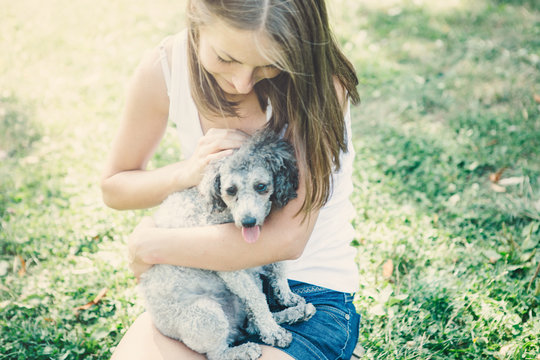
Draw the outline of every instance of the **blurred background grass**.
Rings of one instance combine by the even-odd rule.
[[[538,315],[539,287],[535,272],[539,262],[540,212],[540,7],[537,1],[456,0],[442,1],[402,0],[357,1],[333,0],[328,2],[336,35],[357,69],[363,103],[353,111],[356,158],[355,194],[358,259],[362,282],[357,304],[364,318],[360,342],[365,359],[465,359],[501,358],[538,359],[540,324]],[[53,0],[43,4],[32,0],[0,1],[0,337],[0,359],[105,359],[142,308],[125,260],[124,241],[142,212],[115,212],[102,205],[98,183],[100,170],[117,125],[127,81],[144,52],[183,27],[184,1],[79,1]],[[155,166],[175,160],[179,150],[171,130],[153,160]]]

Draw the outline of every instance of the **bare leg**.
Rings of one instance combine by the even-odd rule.
[[[150,359],[155,360],[206,360],[204,356],[193,351],[182,343],[162,335],[154,326],[148,313],[145,313],[138,317],[124,336],[114,352],[111,360],[146,360]],[[263,354],[260,360],[292,360],[292,357],[278,349],[267,346],[262,346]]]
[[[258,360],[294,360],[294,358],[289,355],[278,348],[277,348],[264,345],[261,346],[263,351],[262,357]]]
[[[121,360],[125,359],[134,360],[140,359],[171,360],[206,360],[204,356],[193,351],[182,343],[165,336],[158,331],[153,324],[151,318],[148,313],[144,313],[135,321],[124,336],[114,352],[111,360]]]

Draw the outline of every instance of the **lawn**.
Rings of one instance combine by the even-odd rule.
[[[353,201],[358,212],[354,221],[361,282],[356,304],[363,317],[360,341],[363,359],[540,359],[540,281],[538,277],[540,238],[540,6],[536,0],[365,0],[329,0],[336,36],[357,68],[362,104],[353,109],[354,143],[357,152]],[[115,212],[102,205],[99,185],[100,170],[119,120],[127,81],[144,52],[183,27],[183,2],[162,0],[147,2],[91,0],[38,2],[34,0],[1,1],[0,30],[0,359],[107,359],[130,323],[143,309],[126,262],[125,239],[144,211]],[[151,164],[157,167],[178,159],[179,150],[171,128]]]

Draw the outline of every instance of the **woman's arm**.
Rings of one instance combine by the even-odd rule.
[[[150,171],[146,171],[147,164],[159,143],[166,129],[168,117],[169,100],[159,58],[159,52],[156,48],[146,56],[138,67],[128,87],[126,102],[118,131],[102,175],[101,185],[104,202],[109,206],[116,209],[125,209],[148,208],[158,205],[171,193],[196,185],[202,176],[203,170],[208,162],[229,154],[231,149],[239,147],[246,138],[245,134],[236,130],[212,129],[201,139],[192,158]]]
[[[318,211],[314,211],[304,218],[304,213],[297,214],[302,205],[304,198],[304,187],[300,185],[297,198],[291,201],[284,208],[271,213],[262,227],[261,234],[257,242],[253,244],[248,244],[243,240],[240,230],[232,224],[226,224],[192,228],[170,229],[156,228],[153,222],[148,218],[142,221],[128,239],[128,243],[132,270],[137,278],[153,264],[168,264],[222,271],[229,271],[258,266],[278,261],[296,259],[301,256],[313,229],[318,215]]]
[[[257,242],[253,244],[249,244],[244,241],[239,230],[232,224],[215,225],[205,227],[174,229],[158,229],[150,218],[144,219],[129,237],[128,244],[131,262],[131,268],[137,278],[145,271],[154,264],[168,264],[222,271],[235,270],[257,266],[279,261],[296,259],[300,257],[312,232],[318,216],[318,210],[314,210],[304,218],[305,213],[298,213],[305,199],[305,184],[303,180],[304,176],[300,173],[298,196],[282,209],[271,213],[262,228],[261,234]],[[347,108],[346,94],[343,88],[336,79],[335,83],[338,97],[343,106],[344,114]]]

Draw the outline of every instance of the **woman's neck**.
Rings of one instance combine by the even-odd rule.
[[[214,127],[221,128],[232,128],[241,130],[251,134],[265,125],[266,121],[266,113],[262,111],[257,97],[255,92],[245,95],[232,95],[235,97],[228,100],[237,102],[237,110],[238,116],[230,117],[213,116],[205,118],[201,117],[201,121],[203,132],[206,132],[210,128]]]

